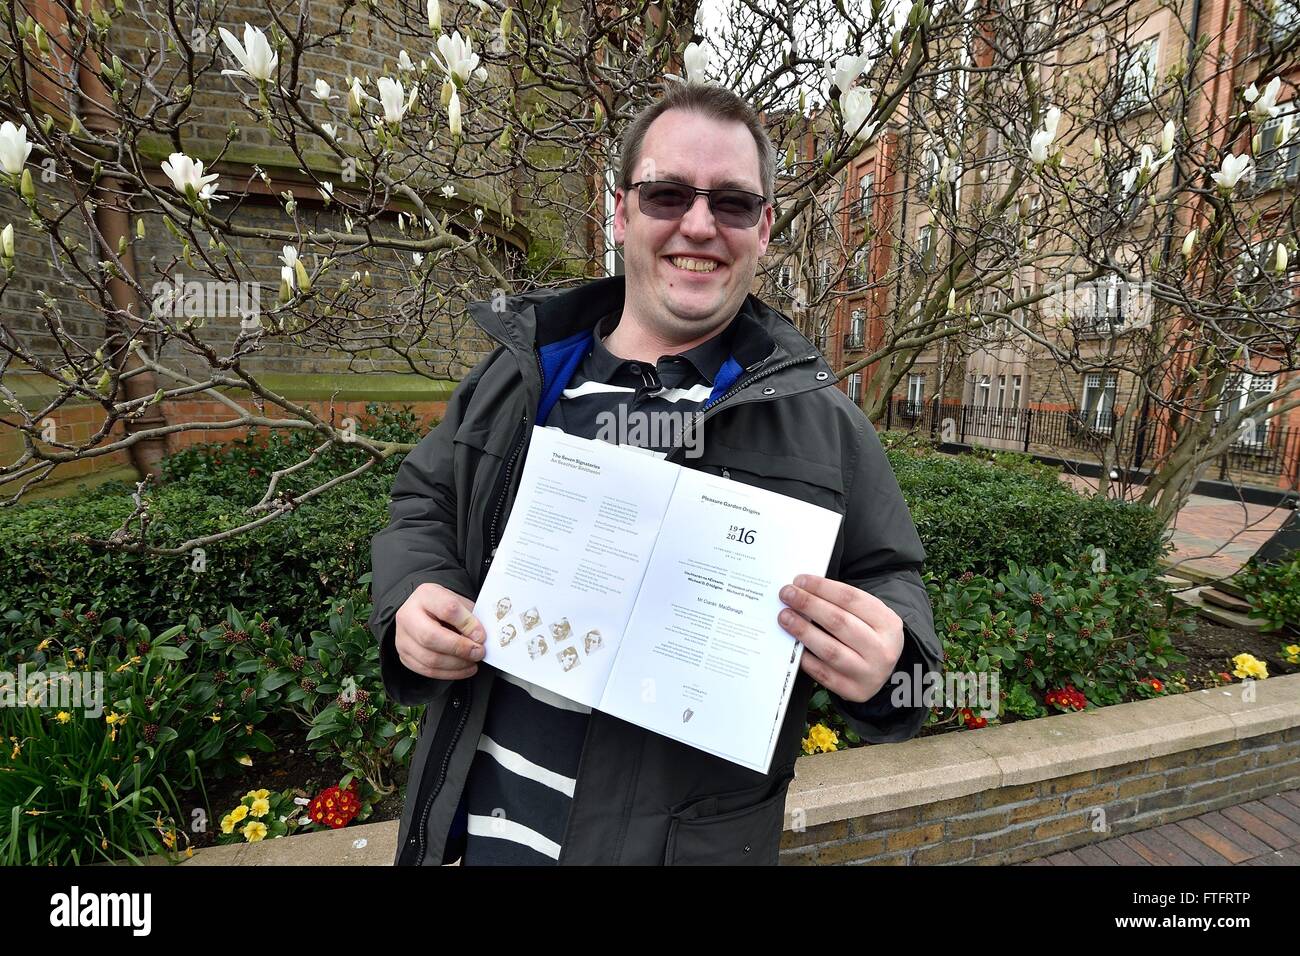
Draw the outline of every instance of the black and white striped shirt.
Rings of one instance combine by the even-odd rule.
[[[554,865],[559,858],[591,709],[504,672],[495,681],[484,725],[466,784],[467,842],[461,865]],[[600,421],[609,421],[607,413],[630,412],[691,414],[709,399],[717,373],[729,355],[730,325],[720,334],[682,354],[662,357],[654,364],[620,359],[609,352],[601,340],[618,323],[617,313],[603,319],[592,346],[545,422],[583,438],[603,438]],[[671,448],[664,430],[647,429],[641,442],[635,433],[619,437],[663,455]]]

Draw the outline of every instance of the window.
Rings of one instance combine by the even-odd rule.
[[[942,158],[940,152],[933,147],[927,147],[923,153],[917,179],[917,189],[922,194],[928,193],[937,183],[942,164]]]
[[[976,383],[975,387],[973,404],[981,408],[985,409],[989,408],[991,385],[989,375],[985,374],[980,376]]]
[[[1276,386],[1275,376],[1255,373],[1233,375],[1224,390],[1223,399],[1215,415],[1216,423],[1224,420],[1274,391]],[[1270,405],[1245,418],[1239,425],[1235,443],[1239,445],[1260,446],[1267,444],[1269,428],[1266,412]]]
[[[864,343],[865,323],[865,309],[854,309],[851,313],[849,331],[845,340],[845,348],[850,350],[861,349]]]
[[[1280,274],[1275,270],[1277,243],[1272,240],[1256,243],[1250,250],[1242,252],[1239,258],[1236,277],[1238,290],[1243,294],[1242,306],[1257,313],[1274,313],[1288,309],[1292,302],[1291,279],[1288,273]],[[1294,267],[1288,261],[1288,272]]]
[[[848,379],[848,395],[855,405],[861,403],[861,394],[862,376],[861,372],[853,372]]]
[[[920,271],[925,271],[932,267],[933,263],[934,241],[934,225],[928,224],[920,227],[918,234],[914,268]]]
[[[868,265],[867,254],[868,250],[865,248],[860,248],[854,251],[854,260],[852,273],[853,285],[859,287],[866,285],[868,280]]]
[[[1036,248],[1040,226],[1041,197],[1035,195],[1022,201],[1021,209],[1022,213],[1020,223],[1023,233],[1023,241],[1026,249],[1032,249]]]
[[[1149,106],[1156,92],[1159,37],[1152,37],[1120,52],[1118,64],[1118,94],[1115,105],[1115,113],[1123,114]]]
[[[1086,427],[1100,431],[1110,431],[1113,426],[1114,415],[1113,411],[1117,384],[1115,374],[1106,374],[1104,388],[1102,382],[1102,375],[1098,373],[1085,375],[1081,409],[1081,420]]]
[[[873,193],[874,187],[874,177],[870,174],[865,174],[859,178],[858,189],[858,202],[856,206],[857,217],[870,219],[874,197]]]
[[[830,286],[831,265],[830,260],[825,258],[820,261],[817,283],[818,293],[825,292]]]
[[[1268,30],[1268,38],[1275,43],[1281,43],[1288,39],[1300,26],[1300,0],[1276,0]]]
[[[1295,129],[1294,124],[1300,124],[1300,112],[1295,101],[1284,105],[1283,112],[1265,122],[1261,128],[1259,159],[1255,171],[1255,189],[1260,192],[1279,187],[1286,183],[1295,183],[1300,176],[1300,129]],[[1288,116],[1294,126],[1289,142],[1279,144],[1283,119]]]
[[[1010,407],[1018,410],[1021,406],[1022,378],[1020,375],[1012,375],[1012,379]]]
[[[914,373],[909,375],[907,389],[907,402],[906,413],[911,416],[919,416],[923,411],[926,376],[921,373]]]
[[[1118,275],[1112,273],[1090,283],[1082,284],[1075,288],[1078,311],[1078,326],[1081,332],[1094,332],[1101,333],[1124,328],[1131,308],[1130,283],[1123,282]]]
[[[997,392],[996,403],[998,408],[1001,409],[1006,405],[1007,375],[999,375],[997,382]]]

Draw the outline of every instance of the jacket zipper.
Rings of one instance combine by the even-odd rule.
[[[501,491],[497,499],[489,529],[487,554],[483,562],[485,568],[489,565],[494,557],[497,546],[497,528],[504,505],[509,493],[511,472],[529,437],[528,428],[529,414],[526,406],[521,423],[521,434],[510,455],[503,470],[503,482]],[[539,353],[534,348],[534,355],[537,363],[542,390],[545,388],[545,376]]]
[[[796,365],[815,360],[816,355],[807,355],[801,357],[789,359],[769,368],[761,370],[755,375],[737,382],[726,392],[715,400],[708,402],[696,412],[691,420],[689,427],[690,434],[693,438],[695,431],[709,412],[716,408],[738,392],[759,380],[784,369]],[[673,454],[684,446],[684,442],[673,450]]]
[[[445,780],[451,756],[468,717],[472,695],[472,684],[467,683],[464,705],[452,737],[445,751],[437,782],[424,803],[420,816],[416,865],[422,864],[427,852],[426,837],[428,816]],[[489,564],[496,551],[496,530],[509,490],[510,473],[527,439],[528,414],[526,408],[521,423],[523,427],[521,437],[515,446],[505,466],[503,487],[497,501],[489,531],[489,553],[483,564]],[[544,389],[544,371],[541,364],[540,356],[533,350]],[[460,703],[453,697],[453,706],[460,707]]]
[[[421,865],[427,852],[426,842],[427,820],[434,802],[444,782],[452,753],[469,714],[472,689],[467,683],[464,704],[453,736],[446,749],[436,784],[425,802],[421,812],[418,833],[418,851],[415,865]],[[453,696],[452,701],[454,707],[461,707],[460,702]]]

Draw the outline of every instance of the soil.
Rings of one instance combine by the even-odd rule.
[[[263,788],[274,791],[293,790],[302,792],[298,795],[310,798],[330,786],[338,784],[348,771],[340,760],[334,757],[323,758],[308,749],[304,730],[299,727],[263,730],[276,746],[275,750],[267,753],[255,752],[251,755],[254,762],[252,767],[237,766],[235,772],[221,778],[205,780],[207,800],[197,789],[183,794],[180,803],[188,817],[197,807],[204,810],[208,824],[205,832],[188,834],[195,849],[215,845],[221,818],[233,809],[248,791]],[[395,771],[394,792],[372,803],[369,813],[364,810],[352,824],[401,819],[406,770]]]

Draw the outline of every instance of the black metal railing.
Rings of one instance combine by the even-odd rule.
[[[1120,421],[1111,409],[1079,409],[1061,410],[974,405],[934,400],[920,402],[897,397],[887,405],[885,428],[925,432],[937,441],[961,444],[984,444],[1024,452],[1039,451],[1068,457],[1070,453],[1090,453],[1098,456],[1110,446],[1115,450],[1114,459],[1127,469],[1147,466],[1160,441],[1159,424],[1148,421],[1144,433],[1136,415]],[[1216,458],[1215,467],[1219,480],[1227,480],[1231,475],[1254,476],[1269,479],[1268,483],[1296,487],[1300,479],[1300,429],[1269,421],[1242,427],[1233,443]]]

